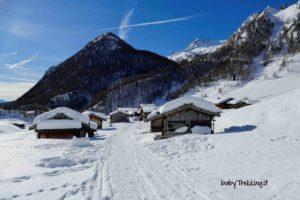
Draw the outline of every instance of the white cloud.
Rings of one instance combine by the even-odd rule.
[[[17,52],[9,52],[11,53],[6,53],[0,54],[0,58],[6,57],[9,56],[17,55]]]
[[[3,99],[8,101],[17,99],[19,97],[29,90],[29,89],[33,87],[35,83],[21,82],[19,83],[0,83],[0,99]]]
[[[36,53],[36,54],[29,58],[25,59],[13,64],[6,64],[4,65],[11,69],[19,68],[24,66],[24,65],[33,61],[38,55],[38,53]]]
[[[129,24],[130,18],[132,14],[132,13],[129,12],[124,18],[122,21],[122,22],[126,20],[127,18],[127,23],[124,23],[117,27],[113,27],[109,28],[100,29],[100,31],[114,30],[117,29],[121,30],[125,30],[129,28],[136,27],[147,26],[152,25],[156,25],[170,23],[181,21],[184,21],[201,16],[208,15],[206,14],[199,14],[188,16],[177,18],[170,19],[164,20],[154,21],[150,22],[146,22],[135,24]],[[120,32],[119,30],[119,34],[120,36]]]
[[[130,20],[133,14],[134,10],[134,8],[132,8],[124,17],[121,21],[119,28],[119,37],[122,39],[126,40],[131,29],[129,26]]]

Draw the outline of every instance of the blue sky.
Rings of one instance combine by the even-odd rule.
[[[149,50],[166,56],[184,48],[195,38],[226,39],[231,35],[250,14],[263,10],[268,4],[277,9],[282,4],[292,5],[296,0],[223,0],[125,0],[26,0],[22,1],[16,0],[0,0],[0,99],[12,100],[19,96],[41,78],[43,74],[48,68],[61,62],[78,51],[88,42],[104,32],[104,29],[135,24],[143,24],[135,27],[109,30],[122,37],[136,48]]]

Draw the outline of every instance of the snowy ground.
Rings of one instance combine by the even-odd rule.
[[[300,195],[298,188],[300,187],[300,163],[299,159],[300,145],[299,125],[291,122],[300,117],[300,106],[298,102],[300,90],[289,93],[288,99],[293,106],[286,105],[284,100],[287,96],[257,104],[254,108],[248,107],[238,110],[230,110],[217,120],[217,135],[202,135],[190,134],[153,142],[153,134],[147,132],[150,124],[141,122],[115,124],[111,127],[105,126],[103,131],[98,131],[98,136],[89,142],[85,139],[73,140],[67,140],[35,139],[34,133],[30,131],[23,131],[8,124],[6,119],[0,122],[0,188],[0,199],[130,199],[188,199],[298,199]],[[268,185],[262,187],[252,186],[221,186],[221,180],[241,180],[268,181]],[[277,109],[269,109],[276,104]],[[290,109],[299,111],[293,114]],[[282,128],[284,124],[289,128]],[[291,120],[282,120],[286,118]]]
[[[260,76],[242,86],[230,81],[220,82],[218,86],[209,87],[192,95],[201,97],[204,93],[209,100],[216,101],[218,97],[225,98],[231,96],[235,98],[247,97],[257,103],[250,106],[235,110],[226,110],[216,122],[216,135],[204,135],[188,134],[157,141],[153,141],[153,134],[149,132],[149,124],[142,122],[114,124],[112,128],[104,123],[104,129],[98,131],[98,135],[90,141],[86,139],[70,140],[36,139],[34,132],[20,129],[9,124],[16,120],[8,119],[0,119],[0,200],[17,199],[74,199],[78,200],[87,199],[112,199],[116,200],[159,199],[177,200],[222,199],[268,199],[281,200],[300,199],[300,161],[299,157],[300,149],[300,126],[298,122],[300,118],[300,73],[298,65],[300,61],[300,53],[288,59],[293,60],[283,69],[275,69],[281,61],[276,61],[261,70]],[[260,186],[230,185],[221,185],[222,181],[235,181],[253,180],[263,182],[268,181],[267,185]],[[222,87],[221,94],[219,88]]]

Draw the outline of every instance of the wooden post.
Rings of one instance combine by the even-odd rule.
[[[214,117],[212,117],[211,120],[211,122],[212,134],[214,133]]]
[[[192,133],[191,126],[191,110],[188,115],[188,124],[190,133]]]
[[[168,117],[166,117],[166,131],[167,135],[169,131],[168,122]]]

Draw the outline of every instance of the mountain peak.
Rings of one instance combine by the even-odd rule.
[[[97,37],[89,43],[88,44],[86,47],[96,47],[101,49],[104,50],[104,49],[112,51],[119,49],[126,48],[132,48],[132,47],[120,38],[113,33],[111,32],[106,32],[101,35]]]
[[[192,41],[186,49],[186,51],[191,51],[197,48],[202,47],[209,47],[222,44],[222,42],[218,40],[206,39],[201,39],[197,38],[193,41]]]
[[[168,58],[177,62],[179,62],[186,59],[189,60],[190,60],[197,55],[209,53],[211,53],[213,52],[223,44],[227,41],[223,40],[219,40],[205,39],[201,39],[197,38],[189,44],[183,51],[181,51],[174,53],[168,57]]]
[[[275,14],[279,11],[274,8],[270,6],[267,6],[262,13],[262,14],[271,15]]]
[[[96,43],[100,41],[107,40],[122,41],[124,40],[121,39],[113,33],[111,32],[106,32],[101,35],[97,37],[92,41],[95,43]]]

